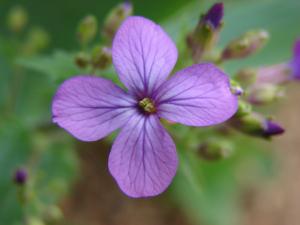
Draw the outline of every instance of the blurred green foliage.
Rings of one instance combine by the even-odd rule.
[[[20,53],[20,44],[25,38],[21,35],[14,36],[7,30],[2,22],[0,28],[0,175],[0,224],[19,224],[24,215],[24,210],[31,216],[44,217],[45,210],[58,203],[68,189],[76,175],[77,157],[72,141],[68,135],[62,135],[63,131],[52,127],[50,108],[52,97],[58,84],[67,78],[80,73],[89,73],[90,69],[80,69],[75,65],[74,60],[77,46],[75,33],[78,21],[88,13],[95,14],[101,25],[106,14],[116,1],[77,1],[40,1],[36,0],[26,1],[7,1],[0,2],[0,21],[4,21],[7,10],[16,3],[23,5],[28,9],[30,20],[45,28],[50,35],[52,48],[47,49],[46,54],[36,54],[28,55]],[[196,129],[170,124],[169,129],[175,138],[180,158],[180,168],[169,193],[176,203],[184,208],[196,221],[211,225],[237,225],[241,211],[239,199],[245,186],[250,186],[261,179],[272,175],[273,167],[273,158],[269,151],[263,150],[265,143],[232,132],[231,138],[235,151],[232,157],[218,161],[206,161],[197,156],[198,144],[217,134],[211,129]],[[294,40],[300,33],[297,23],[300,19],[299,9],[300,4],[299,0],[271,0],[241,1],[225,1],[225,26],[220,38],[220,48],[222,48],[231,40],[250,29],[264,28],[271,32],[271,40],[263,51],[243,61],[233,61],[225,64],[224,69],[233,75],[237,69],[246,66],[256,66],[288,60],[291,54],[291,47]],[[133,1],[136,13],[154,19],[162,24],[176,42],[181,53],[178,68],[191,64],[191,62],[184,59],[185,36],[196,24],[200,14],[206,10],[214,1],[205,1],[180,0],[172,1],[137,1]],[[12,173],[20,166],[27,167],[32,178],[28,187],[30,190],[29,203],[22,206],[17,197],[18,190],[12,181]],[[116,80],[118,78],[111,67],[101,72],[101,76]]]

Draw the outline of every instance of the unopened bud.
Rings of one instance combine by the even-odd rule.
[[[45,224],[40,218],[34,217],[30,217],[26,223],[26,224],[31,225],[45,225]]]
[[[97,33],[98,26],[96,17],[92,15],[89,15],[87,16],[81,20],[78,26],[77,36],[79,40],[82,45],[86,45],[92,41],[95,37]]]
[[[233,151],[233,147],[230,142],[223,140],[218,140],[211,140],[207,141],[200,145],[197,152],[200,157],[205,160],[218,160],[222,159],[227,158],[232,155]]]
[[[79,68],[83,68],[83,69],[87,67],[89,64],[90,60],[90,56],[87,54],[83,52],[78,52],[80,53],[76,54],[75,59],[75,63]]]
[[[256,83],[259,84],[271,84],[278,85],[286,83],[290,81],[291,79],[291,69],[289,65],[285,63],[281,63],[283,64],[277,64],[269,66],[263,67],[257,69],[257,79]]]
[[[201,19],[199,21],[198,25],[192,33],[188,35],[187,40],[187,46],[191,49],[194,61],[199,62],[204,54],[211,51],[212,47],[216,44],[219,34],[220,29],[222,26],[222,21],[224,13],[224,8],[223,3],[216,3],[208,10],[206,14],[202,15]]]
[[[213,5],[202,18],[202,23],[209,24],[210,24],[213,29],[218,29],[221,25],[222,20],[224,15],[224,4],[221,2]]]
[[[235,115],[234,114],[234,118],[240,118],[245,116],[251,113],[252,111],[252,106],[248,103],[244,101],[240,100],[238,102],[238,109]]]
[[[26,169],[22,168],[19,169],[18,168],[14,174],[14,177],[13,178],[14,182],[18,185],[24,185],[26,182],[28,178],[28,174]]]
[[[230,42],[223,52],[222,55],[222,59],[224,60],[237,59],[244,58],[260,50],[265,44],[269,38],[269,35],[267,31],[263,30],[257,30],[255,31],[250,31],[246,33],[239,38]]]
[[[48,207],[45,213],[45,220],[47,223],[48,224],[52,224],[56,222],[57,222],[63,218],[63,214],[60,208],[54,205],[52,205]]]
[[[23,30],[26,26],[28,22],[28,15],[26,10],[21,6],[15,6],[10,10],[7,19],[8,28],[14,32],[19,32]]]
[[[105,20],[103,29],[102,33],[103,35],[107,40],[107,41],[111,42],[116,32],[123,21],[133,13],[133,8],[132,4],[128,1],[123,1],[125,2],[121,3],[112,9]]]
[[[25,54],[30,55],[37,53],[46,48],[47,48],[50,42],[50,38],[48,34],[44,29],[37,27],[35,27],[30,30],[26,41],[23,48]]]
[[[284,130],[282,126],[281,126],[277,123],[271,120],[272,119],[269,119],[265,120],[265,129],[263,135],[268,138],[269,137],[276,135],[278,135],[283,134],[285,130]]]
[[[284,133],[284,130],[280,125],[268,118],[266,118],[259,114],[254,112],[252,113],[247,115],[243,117],[235,118],[234,117],[231,121],[231,125],[238,130],[244,133],[249,135],[254,136],[265,138],[269,138],[275,135],[278,135]]]
[[[96,47],[95,47],[92,53],[92,63],[94,68],[102,69],[106,69],[110,64],[111,66],[112,60],[112,56],[111,49],[107,47],[98,46]]]
[[[253,84],[256,80],[257,70],[255,69],[245,68],[247,69],[242,69],[236,74],[235,79],[239,82],[244,85],[249,85]]]
[[[257,105],[261,105],[271,103],[283,97],[284,95],[284,91],[282,87],[276,85],[270,84],[256,84],[258,85],[253,85],[250,89],[248,93],[248,101],[252,104]]]

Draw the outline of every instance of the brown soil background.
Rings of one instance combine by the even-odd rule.
[[[81,173],[80,178],[69,197],[64,201],[62,205],[65,217],[68,222],[63,224],[78,225],[192,225],[187,216],[177,207],[168,200],[167,194],[163,194],[155,198],[147,199],[131,199],[123,195],[119,190],[115,184],[107,169],[108,147],[100,143],[92,144],[80,144],[79,146],[81,161]],[[252,190],[245,201],[243,218],[240,225],[300,225],[300,109],[300,90],[298,84],[291,87],[286,100],[281,103],[276,118],[283,124],[286,129],[285,135],[274,139],[271,144],[279,162],[278,174],[275,179],[264,182],[258,185],[256,189]]]

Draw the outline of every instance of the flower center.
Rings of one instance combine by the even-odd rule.
[[[151,114],[156,112],[156,109],[153,101],[149,98],[143,98],[138,104],[141,109],[145,112]]]

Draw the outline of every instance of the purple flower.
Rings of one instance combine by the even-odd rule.
[[[172,41],[160,26],[145,18],[134,16],[125,20],[119,29],[114,39],[112,47],[112,57],[114,66],[122,82],[129,91],[125,91],[107,79],[93,76],[78,76],[65,81],[59,88],[54,98],[52,107],[53,121],[79,139],[83,141],[96,141],[121,128],[120,132],[113,144],[109,159],[109,171],[116,180],[121,190],[131,197],[142,197],[158,195],[168,187],[176,172],[178,161],[175,145],[170,136],[160,123],[160,118],[191,126],[206,126],[221,123],[230,118],[237,111],[237,97],[231,93],[228,77],[220,70],[210,63],[194,65],[178,72],[168,80],[167,79],[177,60],[177,49]]]
[[[292,78],[298,80],[300,80],[300,39],[297,39],[294,45],[293,52],[293,57],[290,63],[292,74]]]

